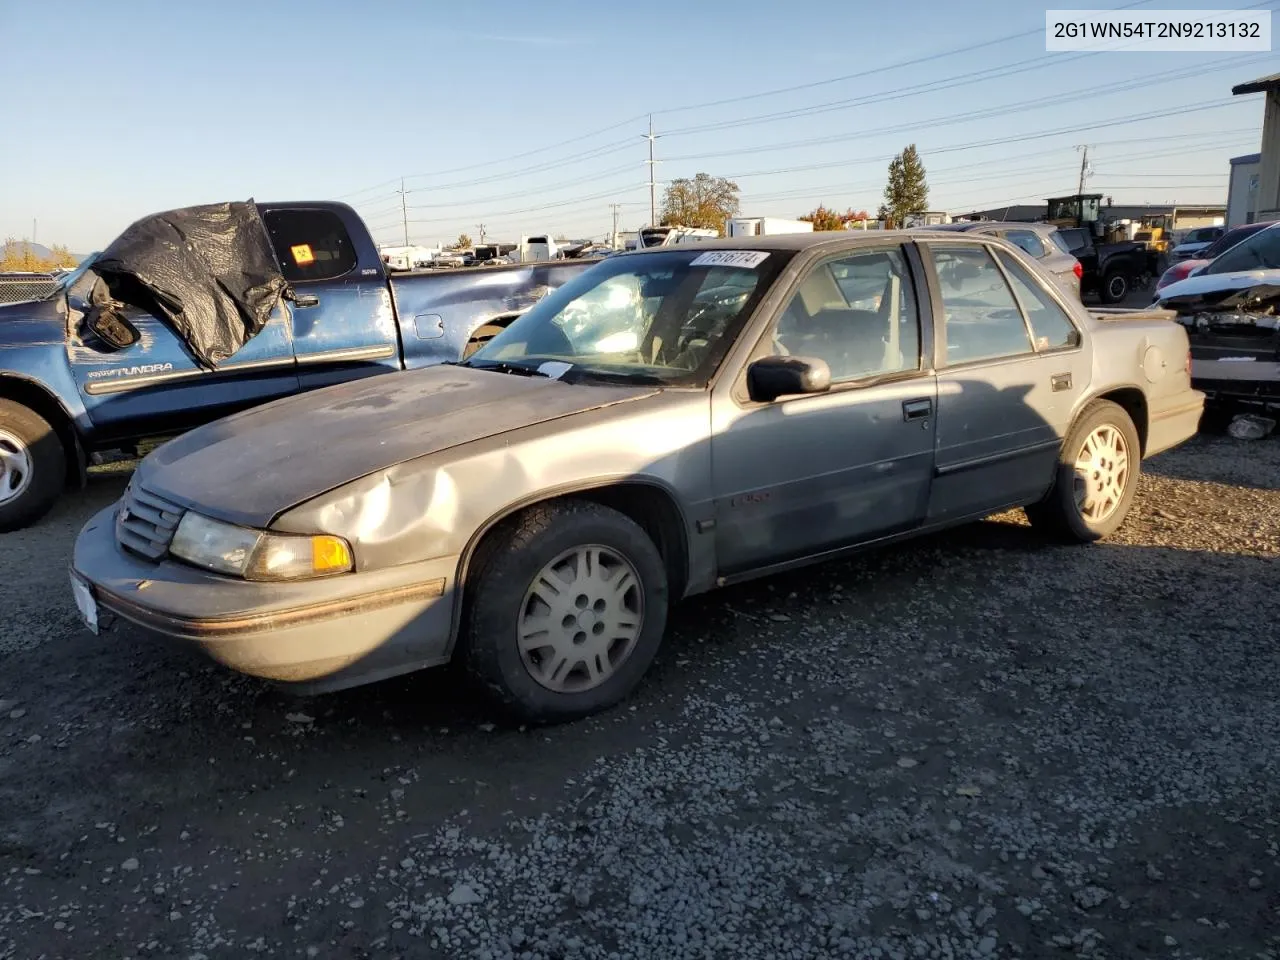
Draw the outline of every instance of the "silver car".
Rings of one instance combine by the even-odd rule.
[[[989,234],[921,231],[793,234],[638,251],[604,259],[550,294],[463,362],[390,374],[291,397],[197,428],[145,457],[120,501],[88,521],[75,544],[71,586],[83,617],[95,631],[122,619],[200,648],[236,670],[318,693],[458,660],[493,700],[527,721],[561,720],[608,708],[639,684],[662,640],[670,604],[693,594],[1020,507],[1049,536],[1076,543],[1106,537],[1123,522],[1134,497],[1142,460],[1194,435],[1204,401],[1189,383],[1187,334],[1164,313],[1088,312],[1016,245]]]
[[[1060,239],[1057,226],[1046,223],[1032,223],[993,221],[964,221],[941,225],[934,225],[930,229],[954,231],[1002,237],[1020,247],[1030,256],[1038,261],[1043,269],[1079,298],[1083,273],[1081,262],[1071,253],[1067,244]]]

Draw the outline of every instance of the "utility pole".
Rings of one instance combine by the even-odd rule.
[[[1078,194],[1083,194],[1088,168],[1088,144],[1077,146],[1077,149],[1082,151],[1082,157],[1079,177],[1078,190]]]
[[[402,217],[404,244],[406,248],[409,246],[409,237],[407,223],[407,206],[406,202],[407,192],[404,185],[404,180],[402,176],[399,191],[394,191],[401,196],[402,208]]]
[[[485,224],[481,223],[476,225],[478,230],[481,245],[484,244],[485,240],[486,234]]]
[[[621,203],[614,203],[610,205],[612,212],[612,230],[610,238],[610,247],[617,250],[618,242],[618,223]]]
[[[656,160],[654,158],[654,142],[657,138],[653,131],[652,115],[649,115],[649,132],[643,138],[648,140],[649,146],[649,154],[647,162],[649,169],[649,179],[648,183],[650,194],[650,226],[656,226],[656,183],[654,177]]]

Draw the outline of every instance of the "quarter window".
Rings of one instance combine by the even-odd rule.
[[[948,365],[1022,355],[1032,352],[1032,346],[1022,314],[1011,290],[994,260],[984,246],[947,246],[933,249],[944,314],[944,324]]]
[[[1002,265],[1009,274],[1013,288],[1026,314],[1035,338],[1035,348],[1040,351],[1072,347],[1079,345],[1079,334],[1067,315],[1042,286],[1027,270],[1012,257],[1002,251],[997,254]]]
[[[900,248],[860,252],[819,264],[809,272],[777,321],[773,336],[773,353],[821,359],[827,363],[834,383],[919,369],[919,318],[908,269]]]
[[[358,261],[350,238],[340,218],[333,211],[304,209],[277,209],[267,211],[264,220],[284,276],[290,283],[335,279],[353,271]]]
[[[1021,248],[1034,258],[1039,259],[1045,256],[1045,248],[1039,237],[1033,231],[1017,230],[1007,232],[1007,239]]]

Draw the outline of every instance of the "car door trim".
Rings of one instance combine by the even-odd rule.
[[[396,348],[394,344],[376,344],[368,346],[355,348],[345,348],[309,353],[299,353],[296,362],[301,366],[312,366],[321,364],[383,359],[396,355]]]
[[[237,373],[248,370],[279,368],[293,365],[295,359],[291,356],[267,360],[251,361],[221,365],[212,371],[198,369],[88,382],[83,387],[84,393],[95,396],[121,393],[156,385],[226,373]]]
[[[1020,447],[949,464],[942,466],[934,465],[934,477],[942,477],[988,466],[1002,462],[1043,453],[1061,447],[1061,442],[1055,438]]]

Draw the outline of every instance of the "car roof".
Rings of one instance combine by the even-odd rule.
[[[1056,225],[1042,222],[1002,221],[988,220],[980,221],[963,221],[944,224],[931,225],[923,229],[964,232],[985,228],[1001,228],[1030,230],[1043,233],[1058,229]]]
[[[645,255],[678,250],[733,250],[798,251],[827,246],[847,245],[853,243],[873,244],[887,239],[899,243],[917,239],[936,242],[939,238],[937,229],[924,227],[897,230],[855,230],[823,231],[734,238],[710,238],[694,242],[623,251],[627,255]]]

